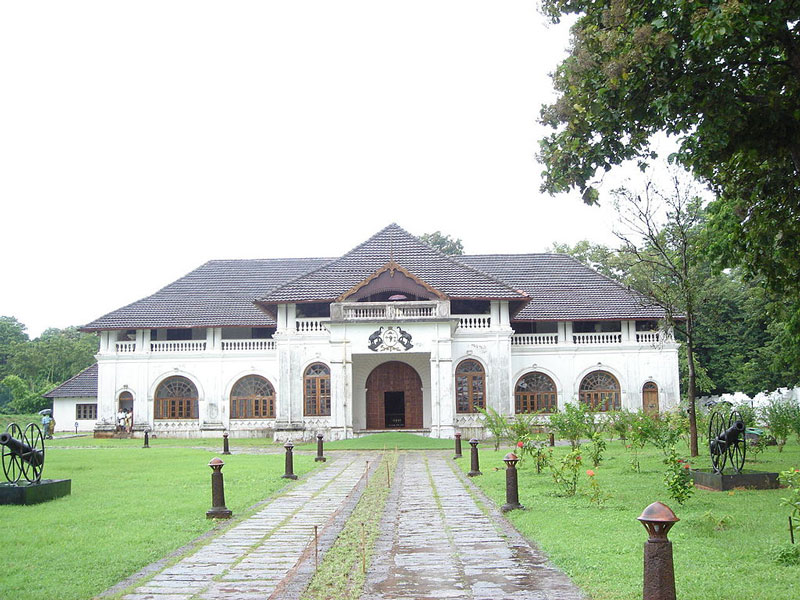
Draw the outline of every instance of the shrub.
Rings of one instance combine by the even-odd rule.
[[[555,484],[564,496],[574,496],[577,490],[578,474],[582,464],[582,459],[579,448],[573,449],[562,458],[558,465],[550,463],[550,467]]]
[[[485,417],[484,426],[492,435],[494,439],[494,450],[497,451],[501,441],[505,436],[508,430],[508,422],[506,418],[491,407],[487,409],[478,409],[481,414]]]
[[[586,450],[586,452],[592,462],[593,467],[598,467],[602,460],[602,455],[606,448],[606,443],[599,432],[595,432],[591,439],[591,443]]]
[[[794,426],[795,420],[800,419],[798,406],[796,401],[781,398],[778,394],[771,396],[768,402],[759,412],[760,419],[764,422],[777,443],[779,452],[781,453],[788,437],[794,430]]]
[[[789,488],[789,496],[781,498],[781,505],[786,506],[790,508],[790,516],[792,520],[792,528],[796,533],[796,535],[800,534],[800,470],[796,469],[788,469],[790,470],[780,472],[779,477],[780,482]]]
[[[664,462],[667,466],[667,470],[665,474],[664,481],[666,487],[671,498],[682,505],[691,497],[695,490],[690,471],[690,464],[686,460],[679,458],[674,446],[669,449]]]
[[[597,480],[596,473],[590,469],[586,471],[586,473],[589,480],[589,497],[590,503],[601,508],[607,498],[608,499],[610,495],[602,490]]]
[[[555,413],[550,416],[550,426],[556,436],[560,439],[568,440],[573,449],[580,447],[580,438],[585,430],[585,420],[583,408],[575,404],[569,403],[564,406],[564,411]]]
[[[606,429],[612,433],[612,442],[613,440],[613,434],[616,434],[619,439],[623,441],[627,440],[628,435],[632,424],[632,415],[630,411],[624,409],[619,411],[612,411],[607,413],[606,425]]]

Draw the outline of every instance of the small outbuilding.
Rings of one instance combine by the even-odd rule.
[[[68,430],[89,431],[94,431],[98,418],[98,365],[96,363],[42,396],[53,400],[53,417],[56,422],[56,430]]]

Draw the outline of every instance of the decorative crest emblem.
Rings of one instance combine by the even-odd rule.
[[[369,336],[369,343],[368,348],[373,351],[378,352],[407,351],[413,347],[411,334],[398,327],[381,327]]]

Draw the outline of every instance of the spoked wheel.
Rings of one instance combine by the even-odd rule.
[[[726,421],[725,416],[719,411],[713,411],[709,421],[709,431],[708,438],[712,465],[714,472],[719,473],[724,469],[727,458],[727,444],[724,439],[724,434],[726,430]]]
[[[11,483],[17,483],[23,474],[23,464],[19,456],[11,451],[7,446],[2,446],[2,461],[3,471],[7,481]],[[21,429],[16,423],[12,423],[7,427],[6,432],[13,438],[19,440],[23,438]]]
[[[22,455],[22,460],[23,474],[27,481],[31,483],[38,483],[41,479],[41,475],[44,462],[44,440],[41,429],[35,423],[30,423],[26,428],[22,439],[24,444],[31,449]]]
[[[746,440],[745,431],[742,431],[735,443],[728,448],[728,453],[730,456],[731,463],[736,473],[741,473],[744,466],[746,454]],[[729,414],[727,425],[728,429],[732,428],[738,421],[745,422],[739,412],[735,410]]]

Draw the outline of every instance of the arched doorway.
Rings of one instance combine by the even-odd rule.
[[[644,384],[642,393],[643,399],[643,409],[645,413],[651,414],[655,414],[659,412],[658,385],[653,382],[648,382]]]
[[[380,365],[371,372],[367,379],[366,405],[367,429],[421,429],[423,425],[423,403],[421,378],[412,366],[398,361],[390,361]]]

